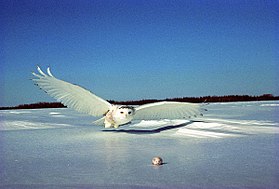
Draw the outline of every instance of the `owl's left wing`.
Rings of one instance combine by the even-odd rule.
[[[177,102],[161,101],[163,102],[159,102],[142,105],[136,108],[136,113],[135,111],[134,119],[154,120],[163,119],[187,119],[199,116],[202,116],[200,105],[198,104],[193,103]]]

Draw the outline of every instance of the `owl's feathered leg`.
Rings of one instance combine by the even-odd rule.
[[[104,125],[105,123],[105,128],[112,128],[113,127],[113,123],[110,122],[106,119],[105,118]]]

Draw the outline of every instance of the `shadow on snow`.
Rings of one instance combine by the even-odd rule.
[[[191,124],[196,121],[189,121],[191,122],[184,123],[177,125],[173,125],[161,127],[156,129],[151,129],[153,130],[149,129],[117,129],[105,130],[101,130],[104,132],[114,132],[134,134],[152,134],[161,133],[159,132],[170,130],[179,128],[184,127]]]

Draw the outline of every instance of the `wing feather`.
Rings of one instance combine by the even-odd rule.
[[[134,119],[146,119],[144,120],[151,119],[156,119],[154,120],[161,119],[176,119],[189,118],[196,117],[202,115],[200,111],[200,105],[198,104],[193,103],[177,102],[161,101],[163,102],[159,102],[147,104],[137,107],[136,110],[135,114]]]
[[[72,108],[80,112],[89,114],[95,116],[100,116],[107,112],[111,105],[110,103],[87,90],[77,85],[72,84],[56,78],[51,74],[50,68],[47,69],[47,75],[38,67],[37,69],[40,74],[32,73],[36,78],[32,79],[35,83],[37,85],[48,94],[52,97],[56,99],[68,107]]]

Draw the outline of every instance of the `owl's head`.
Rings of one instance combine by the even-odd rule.
[[[130,106],[122,105],[124,106],[120,106],[114,111],[114,115],[119,118],[122,119],[132,119],[132,118],[135,113],[135,108],[131,106]]]

